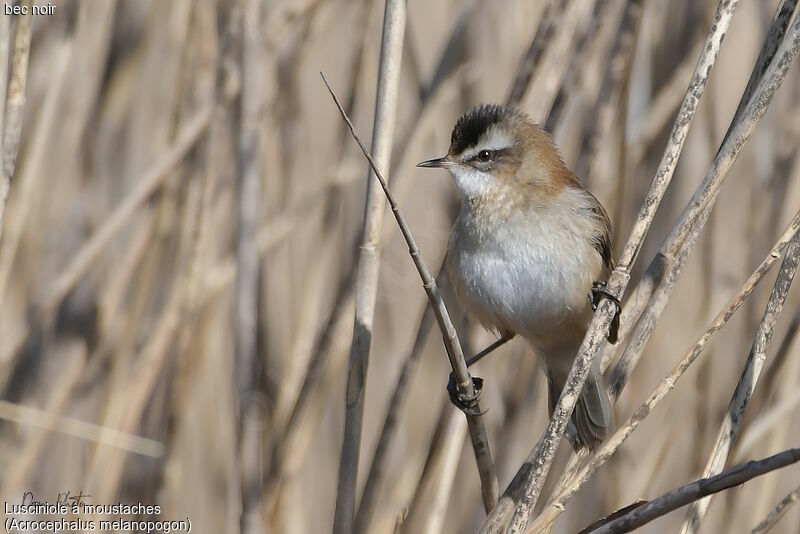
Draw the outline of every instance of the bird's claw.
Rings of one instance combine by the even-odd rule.
[[[447,388],[451,403],[468,415],[482,415],[479,408],[479,399],[482,392],[483,384],[483,379],[479,377],[469,377],[471,378],[474,391],[474,395],[469,396],[460,392],[453,372],[450,372]]]
[[[616,310],[611,322],[607,338],[609,342],[613,344],[617,342],[621,311],[622,307],[619,299],[607,290],[607,282],[603,280],[594,281],[588,297],[593,311],[596,311],[602,298],[608,298],[615,306]]]

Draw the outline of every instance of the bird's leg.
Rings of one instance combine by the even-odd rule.
[[[612,301],[616,308],[616,310],[611,322],[607,336],[608,341],[613,344],[617,342],[619,329],[621,309],[622,309],[619,299],[609,292],[606,288],[608,282],[601,280],[598,281],[594,281],[588,297],[593,311],[595,312],[602,298],[607,298]]]
[[[511,333],[509,334],[503,334],[501,338],[491,344],[484,349],[473,356],[466,361],[467,368],[476,363],[489,354],[512,339],[514,338],[515,334]]]

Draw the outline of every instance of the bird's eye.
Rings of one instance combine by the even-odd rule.
[[[483,162],[487,162],[491,160],[492,156],[492,153],[488,150],[483,150],[478,153],[478,157],[479,161]]]

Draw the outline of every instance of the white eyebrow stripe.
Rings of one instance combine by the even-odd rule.
[[[461,160],[466,160],[470,159],[482,150],[491,150],[489,151],[502,150],[511,147],[514,143],[513,139],[497,127],[492,127],[485,132],[479,139],[475,146],[462,152]]]

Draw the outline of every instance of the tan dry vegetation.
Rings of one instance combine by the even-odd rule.
[[[370,139],[375,106],[385,2],[334,0],[63,0],[49,17],[4,17],[0,23],[0,57],[13,56],[3,86],[3,177],[12,176],[0,242],[0,501],[17,502],[25,490],[49,501],[59,492],[84,490],[94,503],[141,502],[162,505],[164,519],[191,518],[195,532],[329,532],[333,526],[344,421],[344,405],[368,167],[318,76],[323,70],[365,142]],[[446,151],[455,118],[475,103],[506,101],[530,44],[551,9],[564,15],[553,20],[518,105],[551,128],[566,160],[609,209],[615,228],[615,255],[619,257],[667,143],[672,125],[718,6],[713,0],[553,0],[408,2],[388,178],[430,270],[438,272],[455,208],[455,192],[446,174],[419,170],[413,164]],[[445,388],[450,367],[432,314],[417,334],[428,300],[391,214],[383,209],[373,329],[366,382],[356,504],[361,496],[389,405],[398,404],[396,432],[387,447],[382,481],[370,489],[372,514],[358,519],[361,532],[474,532],[486,517],[465,417],[448,403]],[[800,76],[795,64],[726,179],[712,212],[616,408],[617,422],[625,422],[678,362],[778,240],[800,205]],[[650,416],[567,504],[552,532],[574,532],[638,498],[650,499],[701,476],[770,296],[777,265]],[[740,0],[668,189],[633,270],[629,297],[707,171],[729,127],[779,2]],[[548,424],[543,377],[529,348],[516,339],[471,370],[486,381],[480,404],[502,493]],[[800,442],[799,301],[795,290],[779,314],[764,369],[726,465],[773,455]],[[771,532],[795,533],[800,527],[797,466],[790,466],[714,496],[700,532],[749,532],[786,497],[786,513]],[[444,298],[468,355],[492,341],[491,336],[466,323],[445,279],[439,278]],[[570,453],[562,443],[537,511],[549,500]],[[675,531],[684,519],[684,510],[649,523],[641,532]],[[32,22],[28,66],[18,36]],[[406,361],[403,402],[390,401]],[[17,149],[13,130],[22,125]]]

